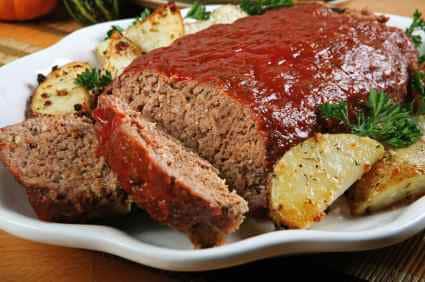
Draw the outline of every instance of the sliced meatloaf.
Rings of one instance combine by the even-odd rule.
[[[287,149],[322,129],[317,114],[318,105],[327,102],[347,101],[353,109],[363,104],[369,92],[373,88],[386,91],[396,102],[403,101],[406,95],[410,69],[417,63],[417,51],[401,29],[386,26],[382,17],[350,13],[340,13],[316,3],[311,3],[269,11],[262,15],[246,17],[228,25],[217,25],[195,34],[189,35],[177,40],[169,47],[155,50],[133,62],[108,91],[128,102],[131,108],[160,124],[167,132],[180,140],[218,168],[231,187],[235,189],[248,200],[253,211],[266,207],[265,185],[268,174],[277,159],[281,157]]]
[[[229,192],[224,180],[218,177],[216,169],[208,162],[202,159],[196,154],[184,148],[178,141],[164,133],[154,124],[144,119],[140,114],[130,110],[115,97],[101,96],[94,117],[96,121],[96,128],[100,141],[100,150],[111,167],[117,174],[120,182],[126,191],[132,195],[135,201],[151,215],[155,220],[169,225],[187,234],[196,247],[211,247],[222,243],[226,235],[238,229],[248,209],[245,201],[234,192]]]
[[[40,117],[27,120],[21,123],[0,129],[0,159],[13,175],[26,189],[29,201],[38,217],[43,220],[58,222],[84,222],[96,218],[127,214],[130,210],[130,200],[126,193],[120,188],[116,176],[110,169],[103,158],[96,155],[98,144],[92,120],[71,115],[51,117]]]

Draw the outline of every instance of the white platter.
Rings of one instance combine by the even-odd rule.
[[[193,250],[188,240],[181,234],[153,222],[145,215],[139,214],[115,223],[111,226],[101,225],[68,225],[42,222],[36,219],[28,203],[23,189],[4,168],[0,166],[0,229],[20,237],[35,241],[51,244],[102,251],[120,256],[139,263],[162,269],[184,271],[196,271],[222,268],[276,256],[306,253],[329,252],[346,252],[379,248],[400,242],[425,228],[425,197],[406,207],[360,218],[352,218],[347,214],[343,200],[337,204],[322,222],[313,226],[312,230],[273,231],[272,223],[249,220],[244,223],[240,231],[230,237],[226,245],[210,249]],[[100,24],[82,29],[68,36],[52,47],[18,60],[0,68],[0,127],[15,123],[24,119],[24,110],[27,99],[36,83],[36,73],[47,73],[52,66],[76,60],[82,60],[94,63],[94,49],[111,25],[127,26],[132,20],[124,20]],[[390,25],[405,28],[410,22],[410,18],[391,16]]]

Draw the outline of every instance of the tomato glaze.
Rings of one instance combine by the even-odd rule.
[[[371,89],[385,90],[396,102],[403,101],[406,96],[410,67],[416,63],[417,51],[402,30],[386,26],[374,16],[341,14],[319,4],[306,4],[293,7],[273,10],[259,16],[252,16],[238,20],[233,24],[215,26],[195,34],[186,36],[176,41],[169,47],[155,50],[139,58],[128,68],[126,72],[139,71],[146,69],[154,70],[178,80],[193,80],[218,86],[228,95],[249,108],[265,138],[270,161],[276,160],[291,146],[308,137],[314,132],[321,130],[317,114],[318,106],[325,102],[348,101],[350,105],[362,105]]]

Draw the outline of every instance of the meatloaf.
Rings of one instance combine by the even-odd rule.
[[[134,109],[163,126],[167,132],[180,140],[218,168],[231,187],[248,200],[252,211],[260,211],[266,207],[265,186],[268,174],[276,161],[292,146],[323,129],[317,111],[320,104],[327,102],[347,101],[350,108],[355,109],[364,103],[371,89],[383,90],[396,102],[402,102],[407,96],[409,72],[417,64],[417,51],[401,29],[386,26],[384,18],[358,13],[341,13],[316,3],[312,3],[269,11],[262,15],[243,18],[232,24],[214,26],[201,32],[178,39],[169,47],[155,50],[135,60],[107,91],[123,99]]]
[[[211,247],[222,243],[226,235],[238,229],[248,209],[246,202],[234,192],[229,192],[224,180],[218,177],[217,171],[212,165],[184,147],[176,140],[166,134],[154,124],[144,119],[141,114],[130,110],[115,97],[101,96],[98,102],[98,106],[93,115],[96,120],[96,129],[100,142],[100,150],[111,167],[117,174],[120,182],[126,191],[132,195],[135,201],[151,215],[155,220],[169,225],[187,234],[196,247]]]
[[[110,169],[103,158],[96,155],[98,144],[92,121],[86,118],[67,115],[58,117],[40,117],[27,120],[21,123],[0,129],[0,159],[20,183],[25,187],[30,202],[37,216],[42,220],[58,222],[85,222],[92,219],[103,217],[127,214],[130,210],[131,201],[125,192],[120,188],[116,176]]]

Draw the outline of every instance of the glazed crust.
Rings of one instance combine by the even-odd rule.
[[[317,3],[310,3],[287,8],[269,10],[262,15],[243,18],[231,24],[213,26],[200,32],[179,38],[171,46],[154,50],[135,60],[113,84],[112,95],[125,99],[133,109],[161,125],[168,133],[181,141],[219,169],[231,188],[235,190],[249,202],[251,213],[267,208],[265,179],[275,163],[287,150],[316,133],[331,130],[332,126],[325,124],[318,113],[320,104],[346,101],[352,114],[364,105],[371,89],[384,90],[396,103],[403,103],[407,96],[410,73],[417,63],[417,50],[401,29],[385,26],[385,18],[375,16],[367,12],[348,11],[340,13]]]
[[[100,97],[99,105],[94,114],[97,121],[96,127],[100,141],[100,151],[111,167],[117,174],[121,184],[134,199],[136,203],[148,212],[153,219],[169,225],[187,234],[195,246],[204,248],[222,244],[226,235],[236,230],[241,223],[247,210],[247,204],[243,199],[234,193],[229,192],[224,182],[217,176],[215,168],[192,152],[188,151],[175,140],[161,132],[154,124],[145,120],[139,115],[131,117],[129,112],[119,107],[115,100],[108,97]]]

